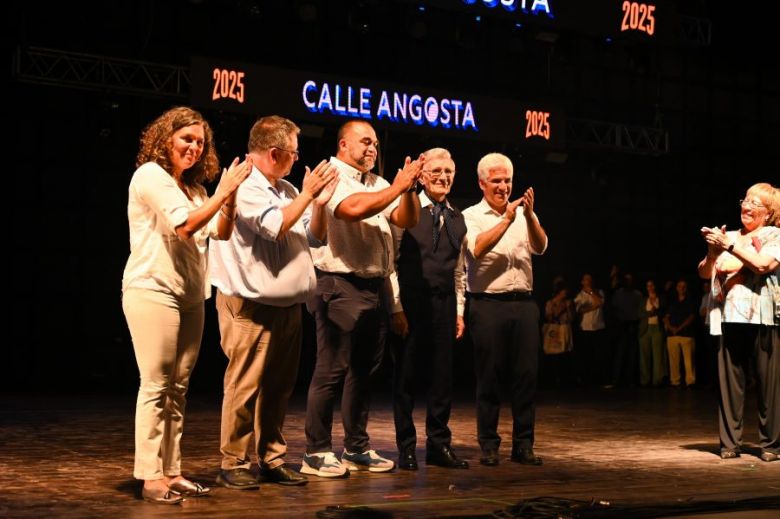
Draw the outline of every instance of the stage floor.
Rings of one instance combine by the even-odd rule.
[[[219,398],[190,397],[183,442],[184,471],[187,477],[214,487],[210,497],[188,499],[180,506],[151,505],[140,500],[140,483],[132,479],[134,397],[84,396],[0,397],[0,517],[158,517],[176,515],[227,517],[319,517],[419,517],[486,516],[526,500],[546,496],[563,499],[609,502],[602,515],[629,517],[672,516],[672,512],[642,516],[649,506],[675,506],[694,514],[696,506],[716,501],[718,512],[731,511],[729,517],[777,517],[780,506],[780,462],[766,463],[758,459],[755,406],[752,394],[747,408],[745,452],[741,458],[725,461],[718,457],[716,401],[712,390],[632,389],[540,391],[537,410],[536,453],[544,457],[543,467],[522,466],[509,461],[511,418],[508,407],[502,410],[500,431],[504,440],[499,467],[480,466],[472,400],[460,399],[454,408],[451,422],[455,452],[472,463],[467,471],[424,466],[424,436],[418,439],[419,472],[396,471],[383,474],[354,473],[346,480],[329,480],[311,477],[308,486],[291,488],[265,483],[259,491],[233,491],[213,485],[219,466]],[[392,413],[388,398],[379,397],[374,404],[369,425],[373,448],[396,459]],[[288,462],[297,469],[304,449],[304,398],[295,397],[285,427],[289,449]],[[757,510],[738,512],[732,508],[734,501],[760,499]],[[342,429],[337,415],[334,430],[335,447],[340,451]],[[619,507],[636,507],[633,512],[616,513]],[[418,434],[425,415],[417,412]]]

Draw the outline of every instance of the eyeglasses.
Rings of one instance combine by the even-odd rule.
[[[299,151],[297,150],[289,150],[281,147],[275,146],[273,148],[292,154],[296,161],[299,157]]]
[[[455,170],[447,168],[436,168],[431,170],[423,170],[423,172],[428,174],[432,179],[439,178],[441,175],[452,176],[455,174]]]
[[[765,208],[764,204],[753,202],[755,201],[749,200],[745,200],[741,199],[738,204],[742,207],[748,207],[752,209],[756,209]]]

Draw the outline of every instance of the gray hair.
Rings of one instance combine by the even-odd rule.
[[[507,156],[500,153],[490,153],[481,158],[477,166],[478,175],[480,180],[487,180],[489,172],[489,170],[498,167],[503,167],[507,169],[510,179],[513,175],[513,166],[511,161]]]
[[[449,160],[453,160],[451,155],[448,150],[443,148],[438,147],[436,148],[432,148],[428,150],[423,152],[423,154],[425,161],[428,161],[440,159]]]

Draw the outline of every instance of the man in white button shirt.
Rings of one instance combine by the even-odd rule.
[[[239,190],[236,199],[236,226],[230,240],[212,244],[210,251],[211,278],[218,291],[216,300],[222,347],[229,361],[225,374],[221,430],[222,469],[217,479],[219,485],[233,489],[258,488],[258,482],[250,471],[250,450],[255,450],[262,480],[285,485],[301,485],[307,482],[306,478],[286,467],[284,459],[287,449],[282,430],[287,404],[296,380],[301,346],[301,305],[314,291],[316,279],[309,246],[320,244],[325,238],[327,230],[324,208],[339,182],[335,168],[323,160],[311,173],[307,167],[301,192],[284,179],[298,157],[298,128],[292,121],[278,116],[259,118],[250,131],[248,147],[254,168]],[[249,444],[254,435],[254,447]]]
[[[384,458],[371,449],[367,430],[370,390],[369,377],[376,371],[383,356],[387,316],[383,301],[386,281],[394,268],[394,246],[390,223],[406,229],[417,224],[420,211],[419,199],[414,189],[425,159],[412,160],[408,158],[391,183],[370,172],[376,162],[378,143],[374,128],[363,120],[354,120],[343,124],[337,135],[338,154],[329,161],[339,169],[339,184],[326,209],[328,240],[326,244],[312,252],[318,273],[316,295],[307,303],[316,320],[317,336],[317,358],[308,395],[305,429],[307,445],[301,472],[322,477],[344,477],[349,469],[385,472],[394,469],[394,461]],[[342,384],[341,412],[345,435],[343,453],[340,461],[333,452],[332,437],[333,409],[338,390]]]
[[[529,187],[517,201],[509,202],[512,190],[513,166],[509,158],[499,153],[491,153],[481,159],[477,167],[483,198],[481,202],[463,211],[467,227],[467,249],[465,253],[467,273],[467,289],[469,293],[468,324],[474,344],[477,387],[477,422],[478,440],[483,453],[479,462],[490,467],[499,464],[498,450],[501,440],[497,432],[500,404],[500,380],[502,376],[510,382],[513,424],[511,461],[529,465],[541,465],[543,460],[534,454],[534,397],[536,389],[540,343],[539,310],[531,295],[533,284],[531,255],[542,254],[547,248],[547,236],[534,211],[534,190]]]

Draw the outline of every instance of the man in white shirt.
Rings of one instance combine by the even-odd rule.
[[[424,162],[423,158],[413,161],[407,157],[403,168],[398,171],[392,184],[370,172],[376,162],[379,144],[374,130],[367,121],[353,120],[344,124],[337,134],[338,152],[330,161],[339,171],[339,185],[326,207],[328,242],[313,252],[317,274],[316,294],[307,304],[317,320],[317,358],[308,394],[305,429],[307,445],[301,472],[322,477],[344,477],[349,469],[385,472],[394,469],[394,462],[371,450],[367,430],[370,390],[370,377],[377,369],[383,356],[387,317],[383,302],[386,281],[394,268],[394,247],[390,223],[406,229],[417,224],[420,210],[419,200],[414,190]],[[342,384],[341,412],[345,435],[343,453],[340,461],[333,452],[332,437],[333,409],[337,390]]]
[[[306,478],[286,467],[284,459],[287,449],[282,430],[287,404],[296,380],[301,346],[301,305],[314,291],[316,279],[309,246],[325,239],[327,228],[324,210],[338,183],[336,168],[323,160],[311,173],[307,167],[301,192],[284,179],[298,157],[298,128],[293,122],[278,116],[259,118],[250,131],[249,152],[254,168],[238,192],[236,200],[236,227],[229,241],[211,242],[210,259],[212,283],[218,288],[216,303],[218,313],[222,348],[229,360],[224,379],[221,432],[222,464],[217,483],[227,488],[240,489],[258,488],[258,482],[250,471],[250,439],[254,434],[254,446],[262,480],[287,485],[306,484]]]
[[[511,461],[529,465],[542,465],[542,459],[534,454],[534,397],[537,383],[538,353],[540,346],[539,309],[532,297],[533,280],[531,256],[546,251],[548,239],[534,211],[534,189],[529,187],[519,199],[509,203],[513,179],[513,166],[509,158],[499,153],[492,153],[483,157],[478,164],[479,185],[484,194],[481,202],[463,211],[467,227],[467,248],[465,252],[469,298],[467,323],[474,343],[477,386],[477,420],[478,440],[483,453],[479,462],[490,467],[499,464],[498,450],[501,440],[497,431],[500,406],[500,379],[503,374],[510,383],[513,423]]]
[[[612,373],[607,367],[611,368],[612,358],[606,357],[604,308],[605,296],[603,291],[594,286],[593,278],[590,273],[584,273],[581,280],[581,290],[574,299],[575,309],[580,318],[580,329],[575,341],[576,346],[574,352],[577,368],[577,376],[580,382],[598,385],[607,383]]]

